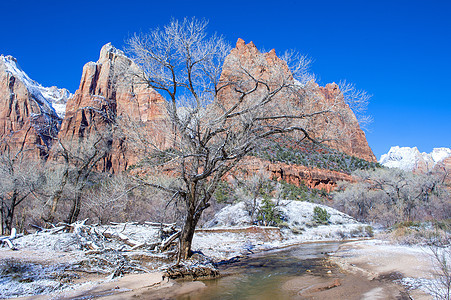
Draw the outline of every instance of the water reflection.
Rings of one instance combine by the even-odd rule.
[[[289,248],[261,253],[244,258],[240,261],[225,265],[220,267],[221,274],[227,275],[219,279],[203,281],[207,286],[205,289],[186,295],[178,297],[179,300],[222,299],[268,299],[273,300],[290,298],[289,292],[281,288],[286,281],[294,277],[308,274],[324,274],[324,258],[327,253],[336,251],[341,243],[333,242],[335,243],[315,243],[298,245]]]

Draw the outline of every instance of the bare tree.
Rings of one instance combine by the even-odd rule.
[[[154,175],[145,177],[147,184],[169,192],[184,204],[185,216],[181,234],[178,259],[187,259],[191,253],[191,245],[196,226],[203,211],[207,208],[218,183],[240,160],[256,148],[262,140],[280,134],[291,134],[298,140],[312,139],[315,132],[313,119],[319,116],[329,119],[333,116],[338,118],[346,114],[340,114],[343,105],[333,102],[323,104],[313,98],[306,100],[310,91],[304,79],[297,81],[286,62],[276,57],[274,51],[263,54],[252,48],[251,58],[230,54],[230,48],[221,36],[215,35],[209,37],[206,33],[207,22],[194,19],[185,19],[181,21],[172,20],[167,26],[153,30],[146,34],[136,35],[128,41],[128,51],[142,70],[133,74],[135,78],[162,93],[167,101],[167,116],[172,138],[172,147],[162,148],[149,141],[141,144],[148,155],[145,160],[153,174],[170,173],[175,177],[169,184],[161,184]],[[290,62],[304,73],[305,61]]]
[[[334,194],[335,206],[339,209],[363,221],[370,220],[383,223],[385,225],[392,225],[398,222],[419,220],[424,219],[440,219],[443,217],[449,216],[450,206],[446,200],[448,196],[447,192],[444,188],[440,174],[416,174],[398,169],[394,169],[382,168],[384,169],[366,170],[361,170],[353,173],[356,182],[344,182],[340,184],[340,189]]]
[[[356,88],[355,84],[348,82],[345,80],[341,80],[338,85],[344,97],[345,101],[349,106],[356,116],[359,122],[360,126],[364,128],[372,122],[372,118],[366,114],[366,111],[372,95],[368,94],[365,90],[360,90]]]
[[[97,171],[101,169],[101,162],[107,156],[111,149],[111,140],[109,134],[92,133],[85,137],[66,141],[58,139],[53,149],[52,160],[47,162],[48,173],[46,171],[46,193],[42,193],[41,196],[47,198],[44,207],[42,218],[45,222],[53,222],[60,202],[64,195],[70,195],[69,199],[71,203],[65,221],[70,224],[77,220],[79,215],[82,204],[83,194],[86,188],[94,184],[96,177],[100,176]]]
[[[29,198],[42,184],[42,162],[33,159],[26,155],[23,147],[13,150],[6,146],[6,150],[0,154],[0,227],[0,234],[9,234],[12,230],[14,218],[16,214],[16,208]]]
[[[446,232],[444,237],[440,240],[438,244],[433,244],[429,246],[429,248],[433,254],[431,256],[433,264],[433,268],[432,272],[433,278],[430,285],[426,287],[430,293],[434,296],[434,299],[445,300],[451,300],[451,247],[450,242],[449,232]]]

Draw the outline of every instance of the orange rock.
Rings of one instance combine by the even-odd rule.
[[[0,148],[0,152],[9,151],[14,155],[21,149],[29,156],[35,157],[46,158],[61,121],[49,104],[43,97],[39,90],[34,89],[35,82],[28,78],[24,78],[25,75],[13,57],[1,55],[0,58],[0,137],[1,141]]]
[[[352,156],[364,159],[371,162],[377,162],[376,158],[368,144],[364,133],[361,129],[353,112],[345,102],[343,95],[335,83],[327,84],[324,88],[313,82],[309,82],[304,86],[302,95],[294,96],[290,91],[283,91],[276,95],[273,101],[271,109],[277,110],[281,107],[291,105],[297,112],[305,114],[332,109],[341,112],[334,114],[328,113],[310,118],[304,123],[304,127],[312,137],[320,141],[325,141],[326,145]],[[278,58],[274,49],[267,53],[260,53],[252,42],[246,45],[242,39],[238,39],[237,44],[225,60],[221,77],[222,82],[241,80],[242,88],[250,90],[255,84],[249,76],[243,73],[242,69],[245,68],[253,78],[269,83],[270,88],[278,87],[284,82],[295,84],[293,77],[285,61]],[[226,108],[232,107],[238,101],[239,95],[232,86],[222,89],[219,97]],[[255,101],[264,96],[266,87],[262,85],[248,97],[255,97]]]
[[[139,68],[121,51],[115,48],[109,43],[102,47],[99,59],[96,63],[90,62],[84,66],[79,88],[73,97],[68,102],[66,108],[66,115],[63,121],[59,135],[62,140],[71,140],[98,131],[111,130],[111,124],[119,118],[144,121],[146,127],[142,128],[143,134],[150,135],[157,146],[163,147],[169,143],[168,139],[170,132],[166,123],[165,99],[153,89],[136,80],[130,75],[139,72]],[[116,172],[124,171],[129,166],[137,161],[136,151],[127,141],[127,137],[112,134],[112,151],[105,159],[102,167],[105,171]]]
[[[303,184],[310,188],[331,192],[337,185],[337,181],[353,181],[352,176],[347,174],[335,171],[313,168],[297,165],[282,163],[274,163],[254,157],[247,157],[237,166],[241,173],[235,172],[234,174],[243,177],[248,177],[263,172],[269,178],[274,178],[279,181],[282,180],[288,183],[299,186]]]

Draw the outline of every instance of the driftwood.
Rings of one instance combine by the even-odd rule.
[[[127,245],[131,247],[134,247],[138,245],[142,245],[139,242],[135,241],[121,233],[115,232],[103,232],[102,235],[107,238],[115,239],[122,242]]]
[[[38,232],[46,230],[44,228],[34,224],[29,224],[30,226],[38,230],[36,231]]]
[[[111,222],[112,226],[92,225],[86,224],[87,219],[81,221],[77,221],[71,224],[64,223],[52,224],[47,224],[49,228],[44,228],[37,225],[29,224],[37,230],[36,234],[58,234],[62,232],[72,233],[76,235],[79,246],[90,254],[97,253],[102,253],[106,251],[136,251],[142,249],[158,252],[167,252],[171,246],[175,243],[176,239],[180,237],[180,231],[176,229],[176,223],[148,222],[141,223],[135,222],[129,222],[121,223]],[[150,241],[136,240],[125,233],[127,226],[149,226],[159,230],[159,240],[148,240]],[[2,237],[0,241],[7,244],[12,248],[11,237]]]
[[[160,249],[162,251],[166,250],[171,244],[176,239],[180,237],[181,231],[177,231],[177,232],[173,234],[166,239],[161,242]]]
[[[13,240],[18,237],[17,233],[15,228],[14,227],[11,231],[11,232],[10,236],[4,236],[0,237],[0,242],[1,244],[5,243],[11,250],[17,250],[17,248],[13,245],[12,240]]]
[[[176,224],[177,223],[168,223],[152,222],[146,222],[148,221],[144,222],[147,226],[148,225],[155,227],[171,227],[175,228]]]

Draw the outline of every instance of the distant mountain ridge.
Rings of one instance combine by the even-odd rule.
[[[390,149],[388,153],[381,156],[379,163],[387,167],[392,168],[398,168],[407,171],[430,171],[439,163],[447,161],[451,158],[451,149],[443,147],[441,148],[434,148],[431,153],[420,152],[417,147],[403,147],[395,146]]]

